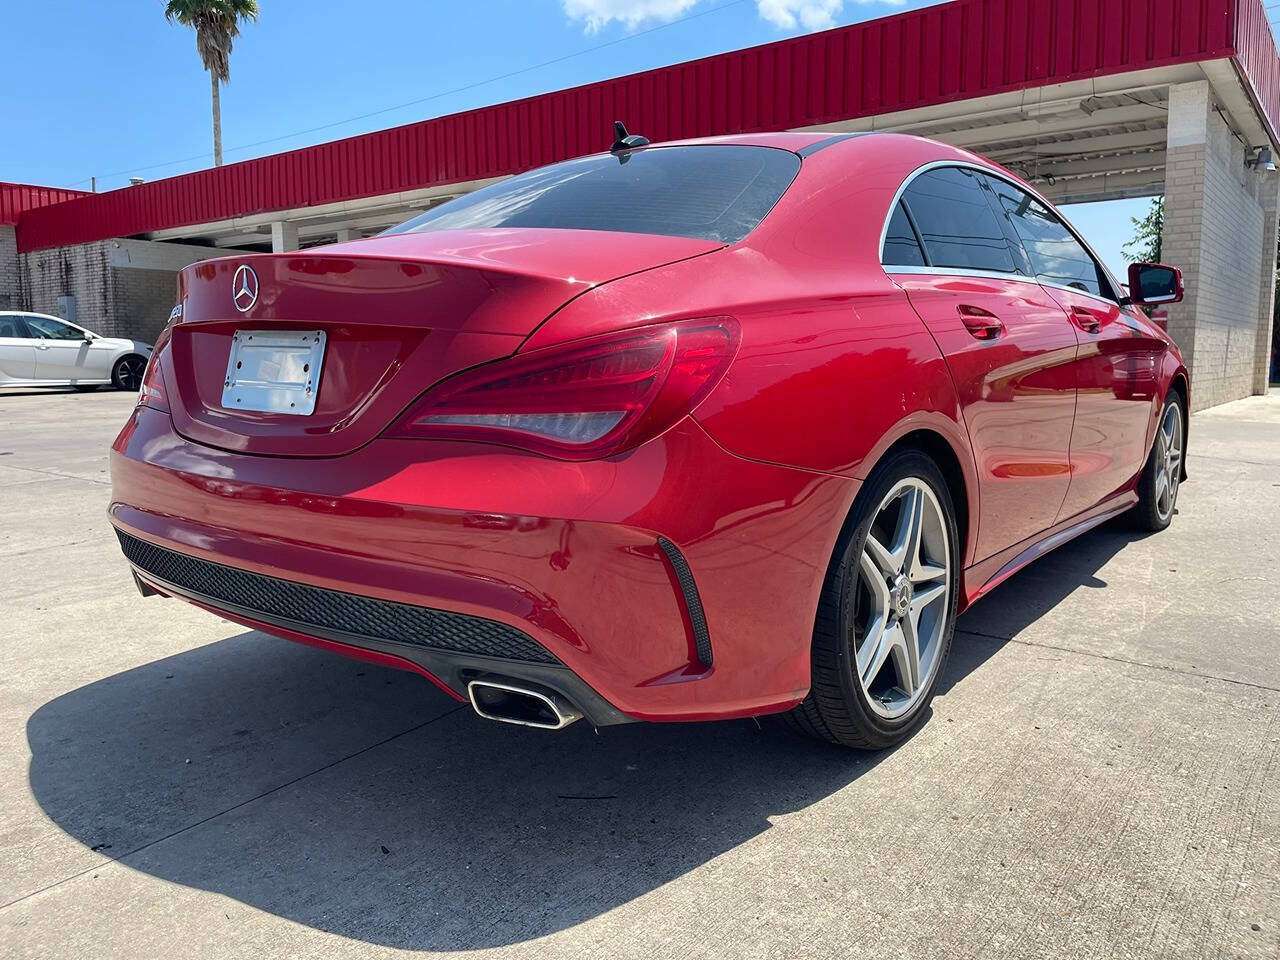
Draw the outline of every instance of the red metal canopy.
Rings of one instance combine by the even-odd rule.
[[[613,119],[620,118],[655,141],[804,127],[1097,76],[1232,57],[1240,67],[1273,134],[1280,114],[1280,62],[1260,0],[955,0],[937,6],[627,76],[76,199],[27,212],[18,225],[19,249],[32,250],[504,175],[605,148]]]
[[[26,211],[88,195],[85,192],[61,188],[5,182],[0,182],[0,225],[15,225]]]

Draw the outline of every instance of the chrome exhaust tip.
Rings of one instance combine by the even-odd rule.
[[[499,722],[550,730],[559,730],[582,718],[582,713],[555,693],[517,686],[508,683],[486,680],[471,680],[467,688],[472,707],[480,717]]]

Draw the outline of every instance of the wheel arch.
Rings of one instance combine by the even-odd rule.
[[[879,463],[900,450],[913,449],[924,453],[938,466],[946,482],[956,515],[958,542],[963,545],[959,558],[959,612],[966,607],[965,571],[972,562],[979,516],[979,493],[973,467],[972,454],[966,443],[959,442],[948,435],[947,427],[922,423],[910,417],[900,429],[883,439],[873,456],[868,457],[860,466],[857,478],[863,482]],[[842,549],[846,533],[859,501],[856,495],[842,518],[828,561],[828,569]],[[953,427],[957,426],[951,421],[946,420]]]
[[[915,429],[898,438],[885,452],[883,456],[888,456],[902,449],[915,449],[927,455],[938,467],[946,481],[954,509],[959,542],[964,545],[959,557],[961,569],[965,566],[970,552],[972,535],[976,530],[976,510],[970,500],[970,488],[960,456],[943,435],[930,429]]]
[[[869,474],[886,456],[905,447],[921,450],[938,464],[946,479],[956,513],[959,540],[963,547],[959,563],[963,569],[973,562],[980,507],[979,485],[972,452],[964,426],[949,417],[939,414],[916,414],[903,420],[883,437],[872,453],[859,466],[857,473],[859,480],[865,480]]]

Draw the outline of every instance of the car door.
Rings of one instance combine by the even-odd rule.
[[[974,455],[981,488],[976,560],[986,559],[1045,530],[1054,523],[1070,481],[1069,449],[1076,394],[1074,368],[1076,337],[1058,305],[1031,275],[1025,253],[1000,222],[986,179],[973,167],[945,165],[926,169],[909,182],[891,215],[884,246],[885,269],[906,291],[912,305],[934,337],[952,372]]]
[[[1039,282],[1072,322],[1078,345],[1075,363],[1077,406],[1071,444],[1072,480],[1058,518],[1063,521],[1099,504],[1129,485],[1143,467],[1161,399],[1158,395],[1158,371],[1166,345],[1133,309],[1120,307],[1118,291],[1111,277],[1060,216],[1047,205],[1012,184],[996,180],[995,194],[1023,243]]]
[[[36,378],[47,381],[66,381],[80,379],[102,379],[102,375],[89,372],[91,344],[86,340],[85,331],[59,319],[47,316],[30,314],[25,317],[28,328],[36,337]]]
[[[35,379],[36,355],[36,342],[28,330],[21,316],[14,314],[0,315],[0,383],[27,381]]]

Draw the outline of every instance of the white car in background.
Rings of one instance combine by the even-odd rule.
[[[78,390],[90,391],[109,384],[123,390],[138,391],[153,346],[138,341],[104,337],[57,317],[23,311],[0,311],[0,387],[27,386],[71,386]]]

